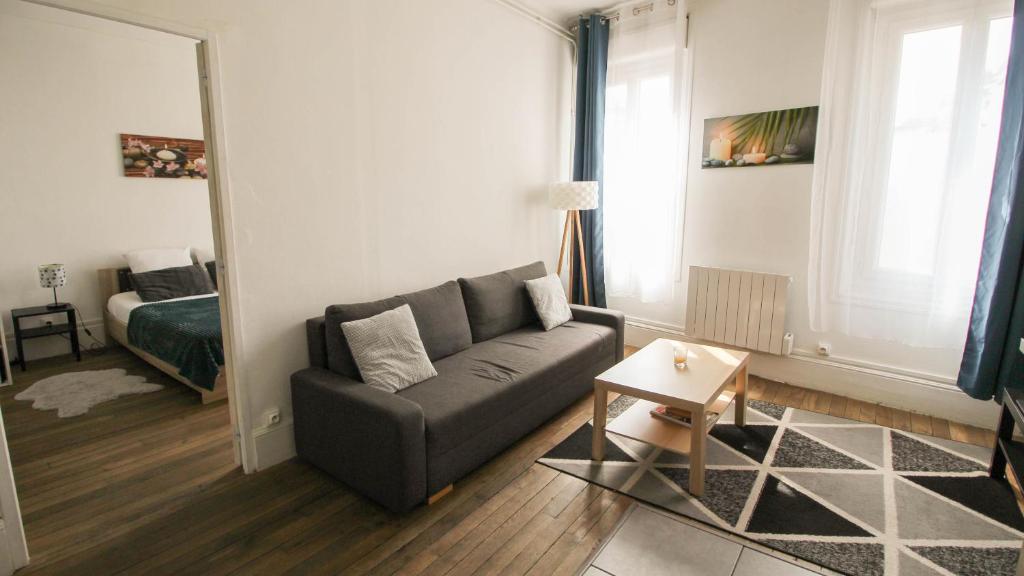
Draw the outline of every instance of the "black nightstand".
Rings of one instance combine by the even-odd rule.
[[[27,369],[23,346],[23,340],[28,339],[65,334],[69,335],[72,353],[76,355],[78,361],[81,361],[81,353],[79,343],[75,308],[69,304],[58,308],[50,308],[46,306],[38,306],[11,310],[12,322],[15,334],[16,349],[20,366],[23,372]],[[23,318],[50,315],[65,314],[67,319],[66,323],[22,329],[20,323]]]

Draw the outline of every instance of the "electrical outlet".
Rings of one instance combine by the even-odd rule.
[[[269,411],[265,414],[266,426],[270,427],[279,424],[281,420],[280,414],[279,410],[275,408]]]
[[[817,354],[821,356],[826,356],[826,357],[831,355],[831,344],[827,342],[819,341],[817,348]]]

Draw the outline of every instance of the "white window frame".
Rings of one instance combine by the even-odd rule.
[[[846,202],[856,202],[857,232],[844,232],[845,241],[856,242],[867,249],[857,251],[858,257],[851,267],[836,267],[836,274],[853,274],[852,282],[834,284],[848,287],[832,297],[837,301],[880,309],[927,312],[928,306],[920,304],[935,287],[931,275],[883,268],[878,264],[882,241],[882,229],[895,124],[896,97],[899,87],[903,37],[907,34],[961,25],[961,44],[949,157],[954,157],[957,146],[965,146],[969,140],[964,133],[977,118],[976,113],[964,110],[964,88],[974,86],[983,69],[990,20],[1012,16],[1007,2],[1000,0],[939,0],[928,2],[887,1],[875,3],[875,28],[870,57],[872,74],[869,80],[872,107],[865,140],[866,170],[858,193],[847,195]],[[944,204],[951,192],[948,188],[942,192]],[[905,288],[894,295],[893,286]],[[891,294],[889,298],[880,297],[884,293]]]

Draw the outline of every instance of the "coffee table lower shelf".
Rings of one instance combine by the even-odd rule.
[[[641,399],[623,413],[607,424],[606,431],[649,444],[683,455],[689,455],[691,448],[691,428],[669,422],[651,415],[650,411],[658,407],[657,403]],[[723,394],[708,410],[723,415],[733,400],[733,394]],[[709,423],[705,430],[709,431],[717,421],[717,417]]]

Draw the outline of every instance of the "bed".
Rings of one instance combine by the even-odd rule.
[[[106,332],[109,337],[164,373],[200,393],[203,405],[227,398],[220,324],[219,298],[217,294],[180,298],[145,304],[131,289],[128,268],[99,269],[99,276]]]

